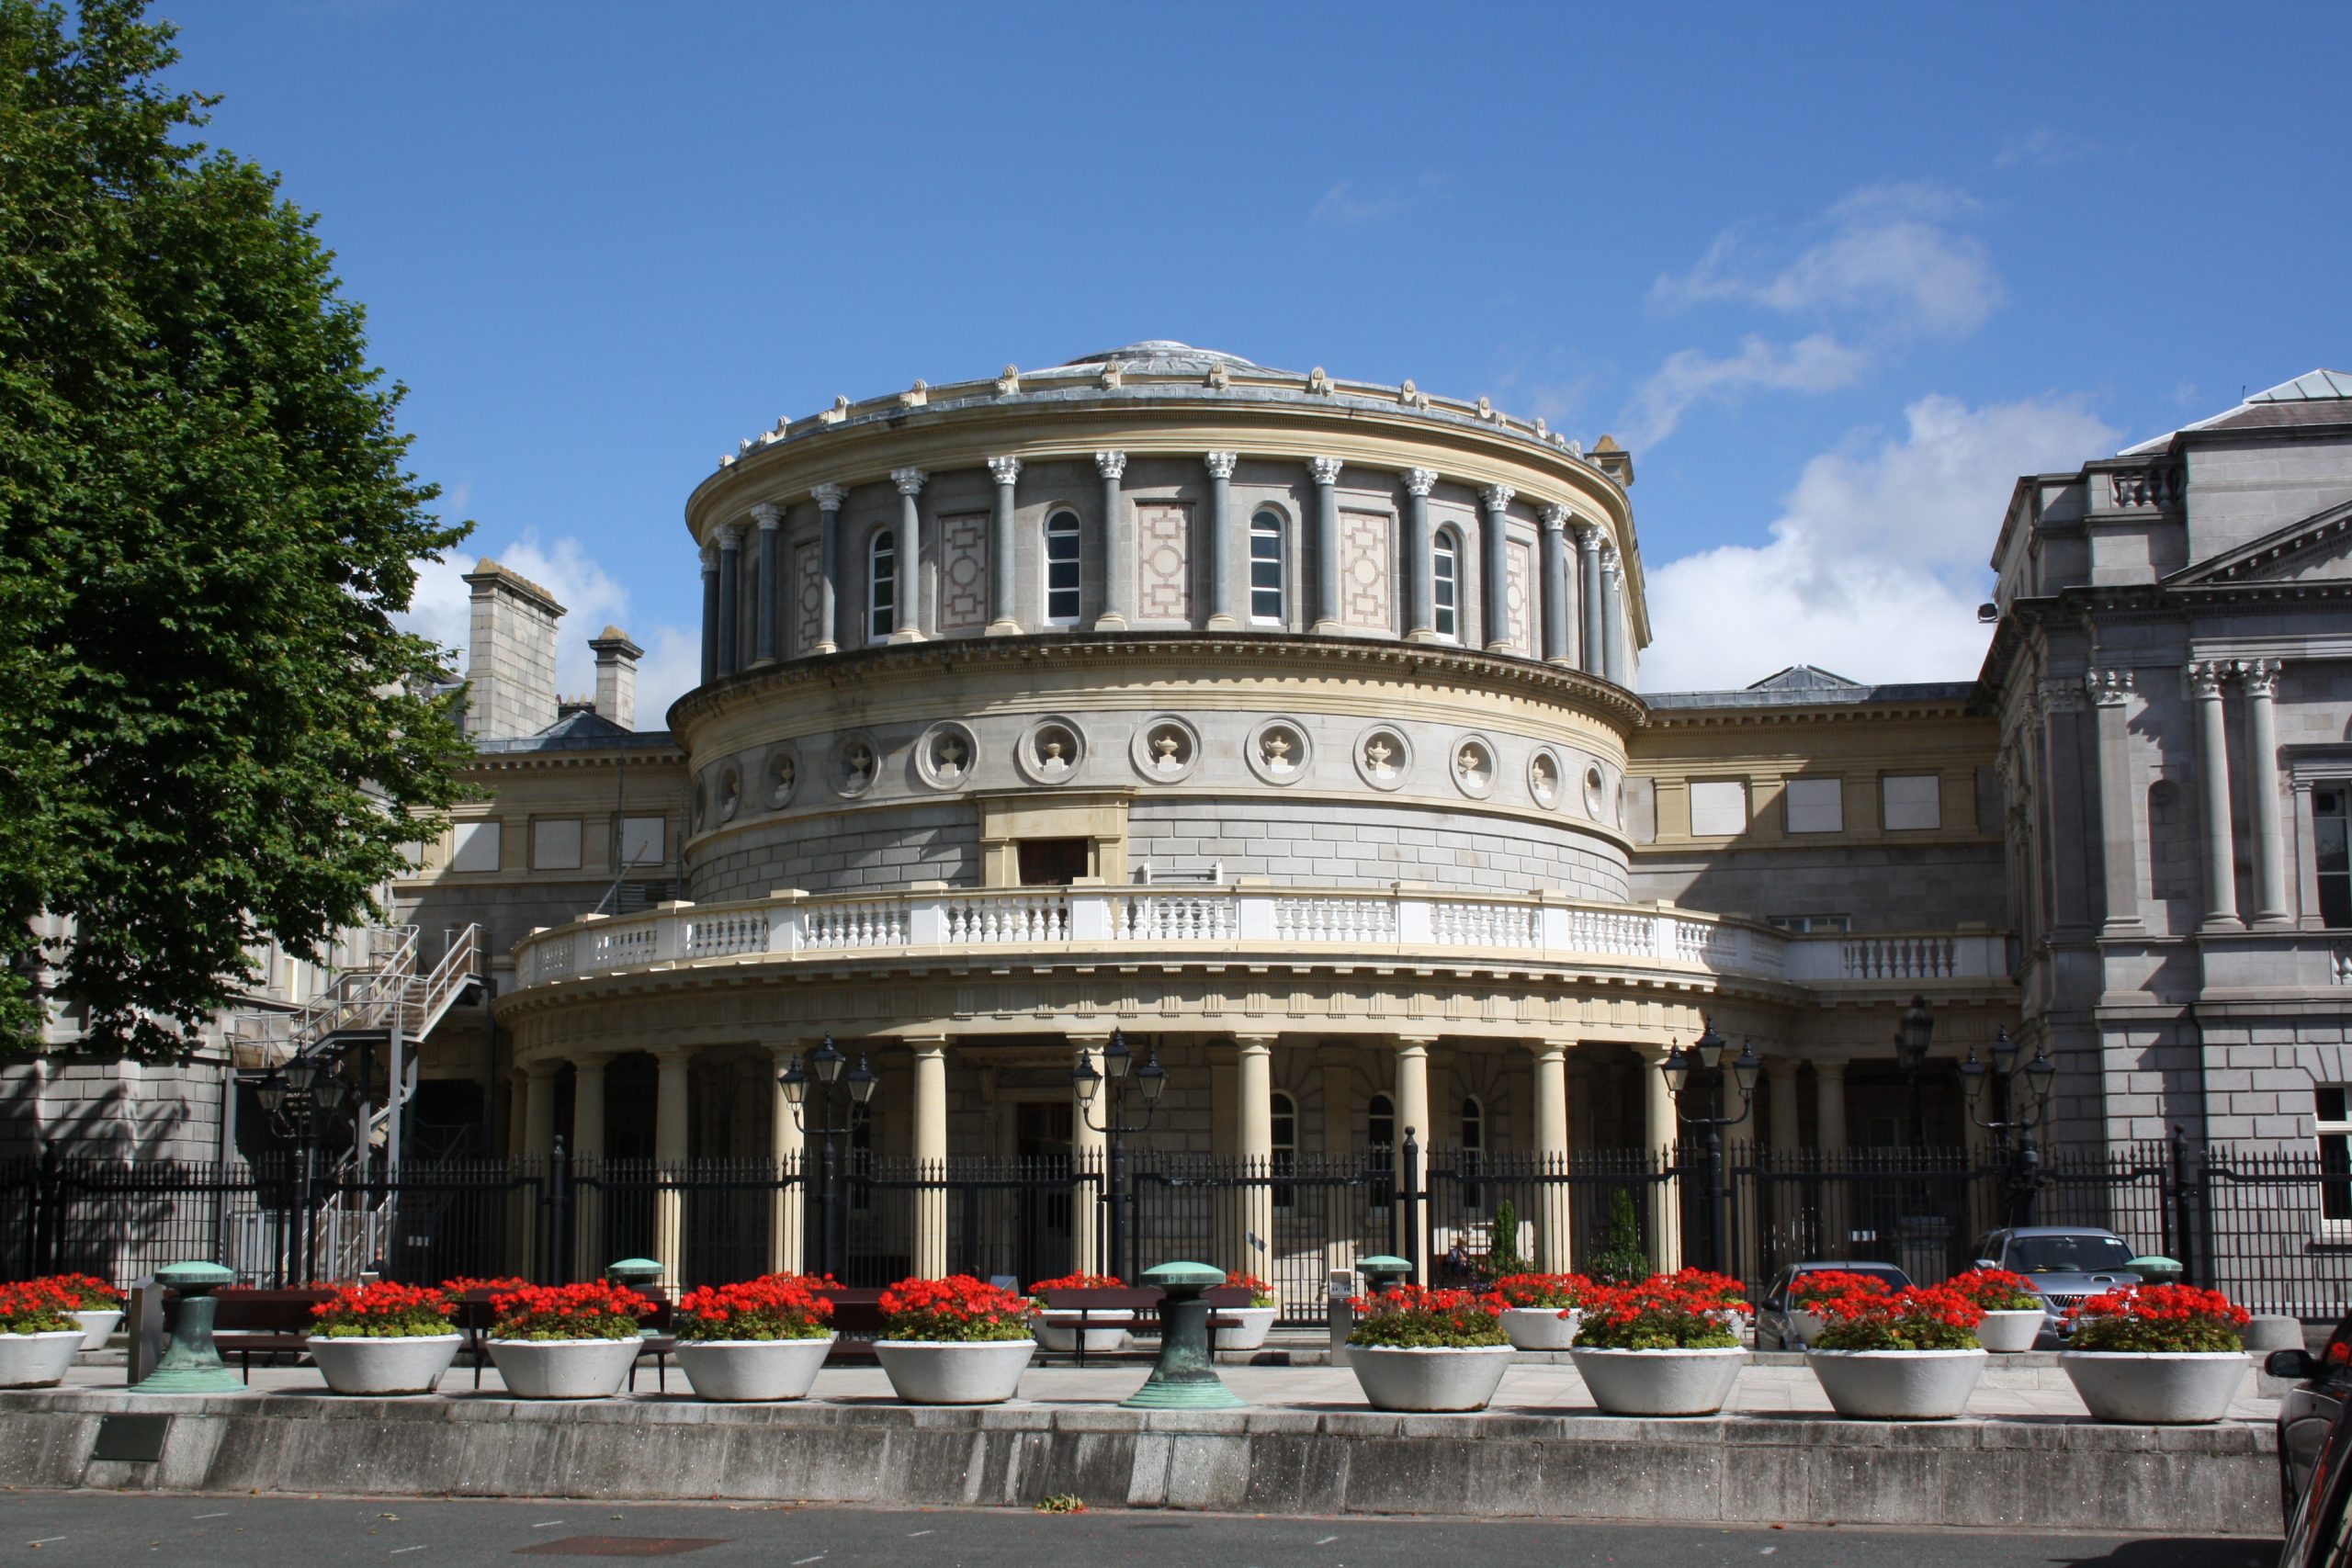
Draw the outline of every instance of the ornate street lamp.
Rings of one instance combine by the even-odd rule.
[[[300,1055],[255,1087],[256,1099],[277,1134],[295,1144],[297,1163],[296,1226],[288,1258],[288,1287],[307,1282],[316,1271],[312,1211],[315,1193],[314,1162],[317,1146],[345,1099],[345,1086],[334,1061],[321,1055]]]
[[[820,1258],[823,1273],[838,1276],[842,1234],[845,1228],[841,1211],[847,1186],[840,1179],[836,1140],[854,1134],[858,1111],[870,1105],[880,1083],[863,1055],[844,1072],[848,1060],[827,1033],[804,1064],[798,1054],[790,1058],[777,1080],[797,1128],[822,1140],[820,1204],[821,1222]],[[821,1090],[821,1120],[813,1126],[804,1117],[804,1107],[812,1083]]]
[[[1708,1168],[1712,1267],[1717,1273],[1731,1273],[1729,1254],[1730,1199],[1723,1150],[1722,1129],[1745,1122],[1752,1108],[1752,1097],[1762,1066],[1749,1043],[1728,1066],[1742,1104],[1737,1116],[1722,1114],[1728,1098],[1724,1091],[1723,1055],[1727,1045],[1707,1020],[1702,1032],[1687,1053],[1676,1044],[1659,1066],[1681,1125],[1707,1128]],[[1714,1115],[1690,1115],[1682,1110],[1682,1099],[1695,1071],[1703,1075],[1715,1084]]]
[[[1079,1115],[1090,1130],[1106,1136],[1109,1144],[1109,1231],[1105,1251],[1112,1271],[1131,1281],[1139,1278],[1139,1238],[1135,1212],[1135,1197],[1126,1167],[1125,1139],[1147,1134],[1168,1079],[1153,1048],[1138,1068],[1120,1030],[1115,1028],[1102,1052],[1102,1066],[1099,1072],[1084,1051],[1071,1075],[1079,1103]],[[1125,1120],[1125,1108],[1130,1094],[1139,1097],[1143,1106],[1141,1121],[1131,1123]],[[1099,1096],[1103,1099],[1104,1121],[1097,1122],[1092,1113]],[[1125,1267],[1121,1267],[1123,1244],[1125,1249]]]
[[[2018,1134],[2011,1171],[2013,1224],[2031,1224],[2041,1182],[2032,1134],[2046,1119],[2057,1069],[2039,1046],[2031,1061],[2019,1067],[2020,1050],[2003,1028],[1991,1049],[1993,1060],[1989,1072],[1973,1049],[1960,1069],[1969,1117],[1979,1127],[1995,1132],[2006,1156],[2010,1155],[2008,1135],[2013,1129]],[[2001,1087],[1998,1120],[1981,1115],[1988,1085],[1996,1078]],[[2020,1073],[2024,1080],[2024,1094],[2017,1093]]]
[[[1922,1073],[1931,1047],[1934,1021],[1921,996],[1915,994],[1898,1021],[1896,1039],[1897,1058],[1908,1080],[1910,1096],[1909,1110],[1911,1145],[1917,1151],[1926,1145],[1922,1086]]]

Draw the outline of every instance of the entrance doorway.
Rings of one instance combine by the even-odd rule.
[[[1090,874],[1091,841],[1084,838],[1023,840],[1018,843],[1018,869],[1021,885],[1027,886],[1069,886],[1076,878]]]
[[[1072,1272],[1071,1168],[1073,1107],[1067,1101],[1022,1103],[1016,1107],[1016,1151],[1023,1178],[1038,1185],[1022,1187],[1017,1193],[1015,1247],[1022,1286],[1038,1279],[1057,1277]]]

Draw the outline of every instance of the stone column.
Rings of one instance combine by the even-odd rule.
[[[794,1184],[778,1188],[770,1206],[768,1268],[774,1273],[806,1272],[806,1217],[808,1189],[805,1154],[805,1134],[796,1109],[788,1101],[778,1080],[795,1055],[802,1054],[806,1042],[784,1041],[769,1045],[772,1107],[771,1156],[778,1168],[779,1177],[790,1174],[801,1179]]]
[[[741,531],[737,525],[724,525],[717,531],[719,552],[718,591],[718,675],[724,679],[740,669],[740,563]]]
[[[1415,1176],[1419,1188],[1426,1190],[1428,1153],[1431,1139],[1429,1090],[1429,1054],[1436,1035],[1414,1035],[1397,1037],[1394,1095],[1396,1134],[1393,1156],[1399,1183],[1396,1243],[1397,1256],[1412,1258],[1418,1234],[1423,1266],[1419,1282],[1426,1283],[1432,1260],[1427,1255],[1427,1224],[1425,1208],[1418,1200],[1407,1202],[1403,1191],[1404,1168],[1402,1148],[1408,1131],[1420,1145],[1420,1167]]]
[[[1236,1035],[1235,1040],[1239,1147],[1249,1175],[1271,1175],[1273,1161],[1272,1053],[1276,1035]],[[1274,1214],[1272,1186],[1246,1185],[1239,1190],[1242,1201],[1236,1228],[1237,1257],[1230,1266],[1272,1280],[1275,1273]]]
[[[1407,491],[1405,508],[1406,523],[1405,564],[1408,595],[1408,640],[1425,641],[1435,640],[1432,574],[1432,540],[1427,500],[1439,476],[1435,470],[1419,468],[1407,470],[1401,477]],[[1457,580],[1457,611],[1459,615],[1459,595]]]
[[[757,565],[754,658],[757,662],[773,662],[778,655],[776,633],[779,530],[784,516],[780,509],[772,503],[762,502],[752,509],[759,531],[759,550]]]
[[[715,542],[707,542],[700,548],[703,599],[700,673],[701,683],[707,685],[718,679],[718,622],[719,616],[718,552]]]
[[[1566,529],[1567,512],[1564,506],[1553,504],[1544,506],[1542,514],[1541,551],[1542,658],[1554,664],[1573,664],[1572,620],[1569,596]]]
[[[525,1139],[527,1153],[536,1157],[552,1154],[557,1134],[555,1123],[555,1081],[559,1064],[552,1060],[531,1064],[526,1069],[525,1105]]]
[[[1336,1042],[1324,1043],[1317,1053],[1322,1074],[1323,1127],[1323,1157],[1333,1160],[1355,1153],[1356,1068],[1358,1044]],[[1343,1227],[1328,1227],[1325,1265],[1327,1269],[1352,1269],[1358,1257],[1353,1231]]]
[[[2083,683],[2096,708],[2098,796],[2100,818],[2099,846],[2106,911],[2103,931],[2110,935],[2135,932],[2142,929],[2138,890],[2139,840],[2135,826],[2137,799],[2131,765],[2128,707],[2133,686],[2132,671],[2118,670],[2086,670]]]
[[[569,1148],[575,1172],[599,1163],[605,1146],[607,1056],[601,1053],[583,1053],[574,1056],[574,1099],[572,1134]],[[601,1258],[604,1210],[602,1189],[577,1185],[573,1188],[572,1220],[574,1237],[572,1278],[594,1279],[608,1258]]]
[[[1575,525],[1583,609],[1580,645],[1577,652],[1578,667],[1588,674],[1602,674],[1605,663],[1602,652],[1604,631],[1603,584],[1600,562],[1601,531],[1597,525],[1580,523]]]
[[[1091,1110],[1073,1089],[1072,1150],[1073,1170],[1079,1178],[1072,1186],[1071,1220],[1073,1271],[1105,1273],[1124,1277],[1126,1260],[1104,1255],[1103,1197],[1108,1191],[1107,1135],[1097,1127],[1108,1125],[1108,1082],[1098,1084],[1098,1104]],[[1086,1063],[1100,1072],[1107,1036],[1070,1036],[1074,1067]]]
[[[1566,1041],[1537,1041],[1529,1043],[1533,1057],[1533,1135],[1535,1150],[1547,1174],[1566,1175],[1570,1152],[1569,1118]],[[1572,1265],[1571,1188],[1565,1182],[1543,1181],[1536,1184],[1535,1237],[1537,1267],[1548,1272],[1569,1272]]]
[[[1798,1072],[1801,1061],[1793,1056],[1777,1055],[1766,1060],[1765,1070],[1770,1088],[1769,1147],[1776,1154],[1786,1154],[1797,1149],[1799,1139]]]
[[[944,1036],[910,1037],[907,1042],[914,1059],[913,1089],[912,1154],[919,1168],[928,1170],[943,1170],[948,1155],[945,1042]],[[948,1271],[947,1192],[942,1188],[918,1190],[912,1264],[915,1276],[943,1279]]]
[[[891,478],[900,498],[898,547],[895,623],[889,640],[894,643],[918,641],[924,637],[922,614],[924,593],[922,522],[918,497],[928,477],[919,467],[892,469]]]
[[[1516,493],[1511,487],[1492,484],[1482,491],[1483,518],[1481,531],[1483,548],[1482,593],[1484,645],[1488,651],[1506,651],[1510,646],[1510,613],[1508,585],[1507,508]]]
[[[1249,624],[1249,615],[1237,591],[1230,536],[1230,480],[1238,455],[1229,452],[1208,452],[1204,458],[1210,479],[1210,495],[1205,532],[1206,573],[1210,589],[1210,610],[1205,627],[1211,630],[1231,630]]]
[[[1613,547],[1603,547],[1600,564],[1605,581],[1602,598],[1602,678],[1622,687],[1630,683],[1624,593],[1625,578],[1622,559]]]
[[[655,1160],[666,1168],[684,1166],[689,1156],[688,1138],[691,1054],[684,1047],[670,1046],[657,1049],[658,1077],[656,1113]],[[661,1283],[673,1294],[684,1286],[683,1254],[684,1230],[683,1193],[674,1190],[658,1190],[655,1195],[653,1258],[664,1266]]]
[[[1639,1056],[1645,1089],[1645,1142],[1652,1157],[1672,1164],[1680,1138],[1680,1130],[1673,1098],[1661,1067],[1667,1055],[1664,1051],[1645,1050]],[[1661,1272],[1671,1272],[1681,1268],[1682,1249],[1681,1220],[1682,1207],[1679,1177],[1652,1182],[1647,1213],[1653,1266]]]
[[[2222,684],[2228,671],[2225,663],[2207,660],[2191,663],[2186,673],[2196,716],[2196,763],[2199,788],[2205,896],[2204,930],[2242,930],[2236,906],[2233,850]]]
[[[840,647],[839,591],[842,576],[841,566],[839,516],[847,491],[838,484],[825,483],[813,488],[811,493],[820,508],[819,551],[820,577],[820,604],[818,618],[818,639],[810,651],[820,654],[837,652]]]
[[[1316,634],[1338,635],[1342,629],[1340,525],[1336,482],[1343,465],[1339,457],[1309,457],[1307,466],[1316,489],[1315,551],[1317,588],[1311,630]]]
[[[2289,927],[2294,923],[2287,899],[2285,836],[2281,822],[2274,695],[2281,665],[2275,660],[2241,660],[2236,666],[2246,706],[2247,786],[2255,840],[2253,860],[2253,925],[2267,928]]]
[[[1845,1085],[1846,1062],[1814,1060],[1816,1100],[1816,1145],[1827,1170],[1841,1170],[1848,1144]],[[1819,1185],[1821,1238],[1817,1255],[1845,1257],[1850,1226],[1847,1183],[1839,1179],[1826,1179]]]
[[[1016,485],[1023,463],[1017,457],[998,457],[987,460],[997,488],[990,522],[989,595],[991,617],[986,636],[1018,635],[1022,629],[1017,618],[1016,576]]]
[[[1095,630],[1125,630],[1134,619],[1137,575],[1135,556],[1135,534],[1122,505],[1122,480],[1128,456],[1123,451],[1096,451],[1094,458],[1102,482],[1101,523],[1105,587],[1104,609],[1094,624]]]

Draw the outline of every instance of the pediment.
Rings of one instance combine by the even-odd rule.
[[[2212,588],[2235,584],[2273,586],[2301,582],[2352,584],[2352,501],[2335,505],[2248,544],[2178,571],[2164,581],[2166,588]]]

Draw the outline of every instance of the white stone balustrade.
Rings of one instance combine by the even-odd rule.
[[[569,927],[537,930],[517,945],[518,972],[534,985],[621,970],[721,959],[915,951],[1166,947],[1178,953],[1211,946],[1327,960],[1337,956],[1503,954],[1522,960],[1785,981],[1798,986],[1894,988],[2005,982],[2011,971],[2007,933],[1973,929],[1931,932],[1793,934],[1747,920],[1656,906],[1586,904],[1558,894],[1465,896],[1400,883],[1385,889],[1307,889],[1256,885],[1178,889],[1080,886],[975,890],[929,883],[895,893],[816,896],[787,889],[758,902],[707,907],[676,902],[628,918],[589,917]],[[2315,944],[2313,955],[2346,984],[2345,950]]]

